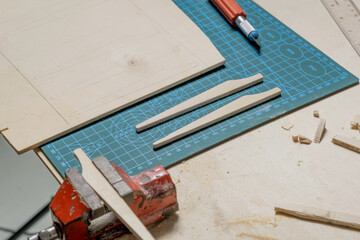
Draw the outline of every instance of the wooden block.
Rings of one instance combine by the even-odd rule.
[[[342,136],[336,135],[332,140],[333,143],[339,145],[343,147],[359,153],[360,153],[360,140],[356,139],[353,139]]]
[[[319,111],[318,110],[314,110],[313,112],[313,116],[317,118],[319,118]]]
[[[268,91],[262,93],[251,95],[246,95],[218,109],[195,121],[178,130],[159,140],[153,143],[154,150],[155,149],[170,143],[183,137],[226,119],[237,114],[255,106],[278,96],[281,94],[281,90],[279,88],[275,88]]]
[[[293,216],[309,220],[316,221],[342,226],[348,227],[360,230],[360,217],[358,216],[337,212],[315,208],[300,205],[292,204],[285,204],[287,205],[275,206],[275,213],[284,213]]]
[[[318,125],[316,130],[314,139],[314,143],[320,143],[322,137],[325,131],[326,120],[324,119],[320,119],[320,121]]]
[[[223,64],[225,60],[201,30],[170,0],[156,0],[86,1],[79,0],[67,1],[57,1],[39,0],[30,7],[22,1],[4,0],[1,8],[0,49],[0,129],[7,140],[19,154],[32,149],[105,116],[172,87]]]
[[[79,160],[82,168],[82,176],[104,202],[108,208],[112,210],[113,212],[126,226],[138,239],[150,240],[154,239],[148,230],[130,208],[125,201],[117,192],[113,187],[106,179],[102,174],[95,166],[82,149],[76,149],[74,152],[75,157]]]
[[[289,130],[295,125],[287,120],[286,121],[282,123],[281,127],[285,130],[289,131]]]
[[[225,97],[235,93],[263,81],[263,75],[259,73],[251,77],[243,79],[233,80],[229,80],[202,93],[163,112],[141,123],[136,126],[136,131],[140,132],[164,122],[183,114]]]

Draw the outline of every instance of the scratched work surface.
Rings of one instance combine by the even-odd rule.
[[[73,150],[80,147],[92,158],[102,154],[131,174],[136,174],[158,164],[168,166],[211,146],[285,113],[358,82],[357,78],[336,63],[252,1],[248,0],[238,1],[247,13],[249,21],[261,32],[262,46],[261,53],[257,52],[239,32],[231,28],[227,22],[221,17],[208,0],[173,0],[177,5],[197,24],[212,41],[226,59],[226,65],[162,94],[149,99],[48,144],[41,148],[61,174],[72,167],[79,166],[73,155]],[[139,134],[135,130],[135,125],[185,100],[221,83],[226,80],[244,78],[260,72],[265,76],[263,83],[184,115]],[[231,118],[171,144],[156,151],[152,147],[152,143],[181,127],[230,102],[245,94],[252,94],[265,91],[275,87],[282,88],[282,96]]]

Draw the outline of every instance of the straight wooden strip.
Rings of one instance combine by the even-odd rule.
[[[82,149],[76,149],[74,152],[75,157],[79,160],[82,168],[82,176],[104,202],[113,212],[127,227],[138,239],[150,240],[154,239],[148,230],[130,208],[124,200],[116,191],[113,187],[106,179],[102,174],[95,166],[86,154]]]
[[[343,147],[354,151],[360,153],[360,140],[356,139],[353,139],[342,136],[336,135],[332,140],[333,143],[339,145]]]
[[[263,81],[263,75],[259,73],[255,75],[248,78],[235,80],[229,80],[202,93],[163,112],[137,125],[136,128],[137,132],[140,132],[164,122],[198,108],[217,100],[225,97],[247,88]]]
[[[324,119],[320,119],[320,121],[317,127],[317,129],[315,133],[314,142],[315,143],[320,143],[322,137],[325,131],[326,120]]]
[[[267,101],[280,95],[282,90],[278,88],[275,88],[268,91],[262,93],[251,95],[246,95],[220,108],[193,122],[161,139],[153,143],[154,150],[155,149],[170,143],[183,137],[207,127],[239,113],[257,105]]]
[[[275,207],[275,213],[283,213],[304,219],[316,221],[323,222],[336,225],[348,227],[360,230],[360,217],[348,214],[332,211],[315,208],[300,205],[293,204],[289,204],[279,207]]]

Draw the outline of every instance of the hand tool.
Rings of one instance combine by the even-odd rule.
[[[250,16],[257,18],[255,28],[259,28],[263,47],[266,47],[266,51],[261,51],[261,55],[254,52],[254,46],[246,43],[247,39],[241,34],[230,28],[228,23],[209,0],[173,0],[182,11],[190,17],[205,33],[224,56],[227,63],[216,70],[205,74],[189,82],[164,93],[148,99],[141,103],[130,106],[125,110],[113,114],[68,135],[44,145],[41,149],[60,174],[64,174],[67,169],[76,165],[71,149],[88,146],[87,152],[93,154],[98,151],[107,152],[112,148],[119,152],[128,152],[128,157],[136,158],[136,164],[131,160],[126,160],[116,155],[111,159],[131,174],[137,174],[142,171],[139,166],[146,168],[155,166],[159,161],[166,167],[188,158],[193,155],[242,133],[259,126],[288,112],[323,98],[340,90],[358,84],[358,78],[330,58],[252,0],[239,1],[246,12],[251,23]],[[179,116],[177,120],[166,123],[138,134],[132,127],[146,119],[153,117],[155,112],[159,113],[179,103],[186,101],[189,97],[201,93],[209,83],[219,83],[227,79],[237,79],[239,75],[244,76],[261,72],[264,76],[264,83],[254,88],[264,91],[277,87],[283,90],[281,98],[274,99],[272,103],[267,105],[266,112],[261,108],[250,109],[246,113],[242,113],[202,130],[200,134],[195,134],[182,140],[169,145],[164,149],[143,154],[143,149],[152,144],[156,140],[182,127],[184,121],[192,122],[199,118],[196,114],[186,114]],[[291,1],[294,6],[302,6],[298,1]],[[229,96],[228,99],[235,100],[236,96]],[[285,69],[292,69],[291,74]],[[225,100],[218,100],[221,105]]]
[[[235,80],[229,80],[222,83],[183,102],[143,122],[137,125],[136,128],[137,132],[143,131],[149,128],[188,112],[225,97],[235,93],[249,87],[262,82],[263,78],[262,74],[259,73],[255,75],[248,78]]]
[[[60,187],[50,205],[50,209],[53,222],[52,226],[27,239],[30,240],[59,239],[71,240],[113,239],[127,232],[127,228],[103,202],[80,173],[76,167],[66,171],[66,177]],[[175,185],[172,181],[170,176],[163,166],[159,165],[134,176],[127,175],[121,168],[110,162],[102,155],[93,159],[94,164],[104,176],[108,180],[137,216],[146,226],[161,220],[178,210],[178,206]]]
[[[360,57],[360,10],[352,0],[321,0],[324,5],[330,14],[342,31],[345,36],[358,54]]]
[[[267,101],[280,95],[282,90],[278,88],[275,88],[268,91],[262,93],[251,95],[246,95],[239,98],[216,110],[193,122],[179,129],[165,137],[153,143],[153,148],[155,149],[163,146],[197,131],[226,119],[257,105]]]
[[[255,42],[259,48],[261,46],[260,43],[259,34],[252,25],[248,22],[246,18],[247,18],[246,14],[242,8],[233,0],[211,0],[212,2],[219,10],[224,16],[231,25],[235,27],[239,27],[240,29],[250,41]]]
[[[141,221],[135,214],[122,197],[118,194],[117,190],[123,179],[118,175],[108,162],[97,159],[92,162],[91,160],[81,148],[74,150],[74,156],[77,158],[81,165],[82,171],[82,175],[85,180],[105,204],[115,215],[133,234],[138,240],[155,240],[151,234]],[[113,174],[117,174],[115,178]],[[102,172],[99,171],[101,168]]]

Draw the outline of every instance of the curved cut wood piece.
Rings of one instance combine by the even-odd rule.
[[[136,128],[137,132],[140,132],[176,117],[186,113],[210,103],[235,93],[249,87],[259,83],[263,81],[263,75],[259,73],[255,75],[247,78],[235,80],[229,80],[204,92],[161,113],[137,125]]]
[[[246,95],[220,108],[193,122],[161,139],[153,143],[153,148],[155,149],[163,146],[197,131],[226,119],[257,105],[267,101],[280,95],[282,90],[278,88],[275,88],[268,91],[262,93],[251,95]]]
[[[82,168],[82,176],[104,202],[114,213],[138,239],[150,240],[154,240],[153,236],[152,236],[148,230],[130,208],[124,200],[120,196],[113,187],[96,167],[86,154],[82,149],[76,149],[74,152],[75,157],[79,160]]]

